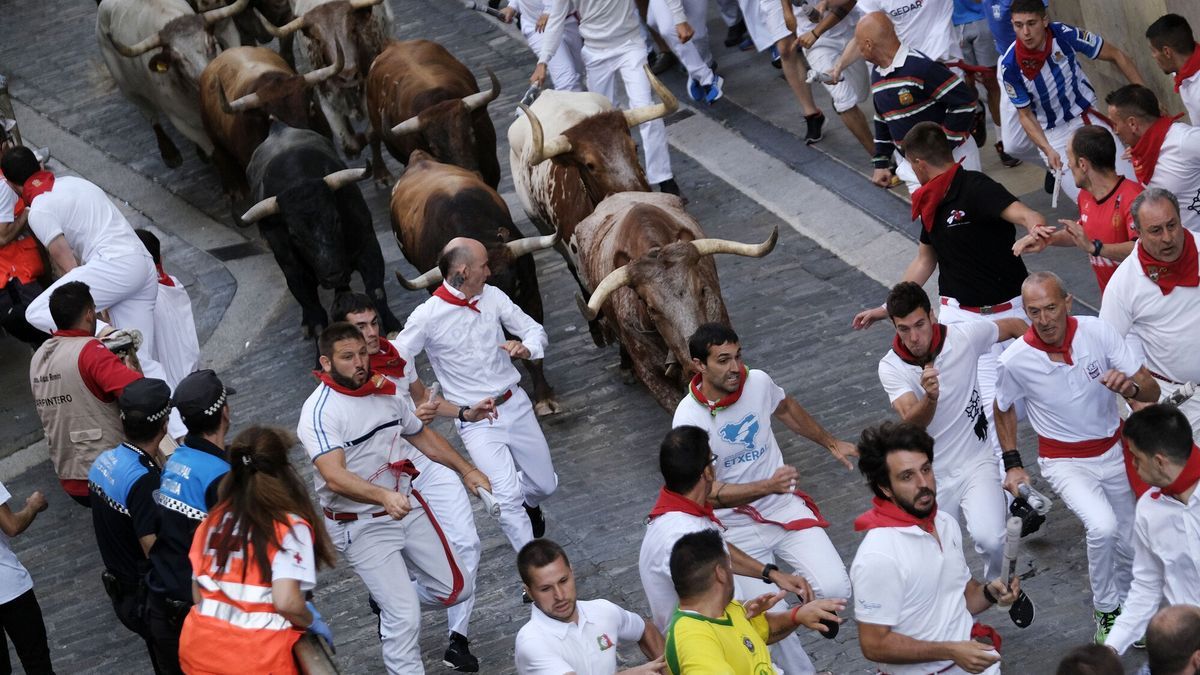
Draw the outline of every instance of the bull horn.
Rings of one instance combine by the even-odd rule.
[[[362,169],[344,169],[325,176],[323,180],[332,192],[352,184],[358,181],[366,179],[371,173],[371,168],[369,165]]]
[[[654,76],[649,66],[645,64],[644,69],[654,92],[662,102],[660,103],[643,106],[625,111],[625,117],[628,127],[632,128],[644,123],[667,116],[678,109],[678,102],[674,95]]]
[[[277,38],[285,38],[306,25],[306,19],[303,15],[294,19],[283,26],[276,26],[269,21],[256,9],[253,10],[263,28],[269,33]]]
[[[707,238],[695,240],[691,243],[702,256],[717,254],[731,254],[749,257],[760,258],[771,252],[777,243],[778,235],[777,225],[766,240],[758,244],[749,244],[721,239]]]
[[[437,284],[441,283],[443,279],[439,268],[435,267],[416,278],[411,280],[404,278],[397,269],[395,273],[397,279],[401,286],[408,290],[417,290],[426,289]]]
[[[419,116],[413,116],[391,128],[390,133],[395,136],[400,136],[420,132],[422,125]]]
[[[628,263],[612,271],[598,284],[592,293],[586,305],[580,307],[589,322],[595,319],[607,298],[616,290],[631,283],[632,277]]]
[[[262,102],[258,94],[254,92],[238,98],[231,102],[227,98],[223,85],[217,82],[217,91],[221,108],[226,113],[231,115],[260,107]]]
[[[488,66],[487,70],[491,83],[489,90],[469,95],[463,98],[462,100],[468,111],[474,111],[485,106],[496,99],[499,95],[501,91],[500,82],[492,69]]]
[[[350,0],[350,5],[352,9],[357,10],[364,9],[376,5],[381,4],[384,0]]]
[[[514,259],[537,251],[553,247],[558,241],[558,230],[549,235],[530,237],[526,237],[506,243],[507,250]]]
[[[265,199],[257,203],[248,210],[241,216],[241,220],[248,225],[269,216],[279,213],[279,208],[277,198],[273,196]]]
[[[343,70],[344,64],[344,58],[340,43],[335,43],[335,58],[334,63],[326,67],[311,71],[302,76],[304,82],[306,86],[312,86],[329,79],[337,75]]]
[[[249,0],[236,0],[233,4],[207,11],[202,13],[206,25],[213,25],[218,22],[231,18],[243,11],[249,5]]]
[[[161,37],[157,32],[132,46],[126,46],[117,41],[110,32],[106,34],[110,42],[117,52],[126,57],[132,58],[137,57],[151,50],[161,46]]]
[[[543,129],[537,117],[528,106],[523,103],[518,106],[524,112],[530,126],[530,155],[528,159],[529,166],[535,166],[557,155],[571,151],[571,145],[568,139],[561,135],[554,136],[549,145],[545,144]]]

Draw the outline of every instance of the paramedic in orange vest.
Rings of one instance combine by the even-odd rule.
[[[27,214],[24,201],[0,177],[0,324],[9,334],[36,348],[50,336],[29,325],[24,316],[25,307],[45,289],[36,279],[44,274],[44,266],[37,240],[27,228]]]

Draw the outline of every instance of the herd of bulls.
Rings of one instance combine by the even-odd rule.
[[[96,33],[105,62],[121,90],[150,120],[165,164],[176,168],[183,158],[159,122],[164,116],[216,168],[238,225],[257,223],[302,310],[302,329],[311,336],[328,322],[318,289],[348,290],[352,271],[358,270],[368,294],[377,300],[385,330],[398,330],[401,323],[386,306],[383,258],[358,181],[373,177],[383,186],[393,182],[380,151],[383,146],[407,168],[392,187],[390,214],[395,238],[408,262],[425,273],[410,281],[396,274],[405,289],[433,288],[442,281],[436,265],[440,250],[452,237],[473,237],[488,247],[492,281],[535,320],[544,321],[533,251],[558,248],[580,287],[579,304],[597,345],[620,344],[622,374],[642,381],[661,405],[672,410],[687,381],[687,338],[702,322],[728,320],[712,255],[720,253],[760,257],[773,250],[778,232],[756,246],[706,237],[679,197],[650,191],[629,129],[675,111],[678,101],[650,74],[660,104],[622,111],[598,94],[545,91],[508,128],[511,173],[520,202],[542,236],[523,236],[497,190],[500,178],[495,129],[486,107],[500,95],[500,83],[489,69],[490,88],[483,92],[469,69],[441,46],[428,40],[391,40],[392,15],[385,0],[203,0],[101,0]],[[559,411],[539,362],[529,364],[539,416]],[[347,168],[333,142],[349,157],[371,145],[373,162],[362,169]],[[298,74],[292,46],[309,68]],[[256,45],[279,38],[280,52]]]

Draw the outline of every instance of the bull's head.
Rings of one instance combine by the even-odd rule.
[[[553,247],[558,242],[558,233],[548,235],[523,238],[511,241],[504,241],[499,245],[489,247],[489,267],[495,275],[498,270],[510,270],[517,259],[525,255]],[[396,277],[400,284],[408,290],[426,289],[441,283],[443,278],[439,269],[436,267],[413,279],[405,279],[397,270]],[[496,285],[507,292],[507,290],[498,279]],[[501,240],[506,236],[501,233]]]
[[[325,176],[319,180],[306,180],[291,186],[276,196],[269,197],[255,204],[240,218],[245,226],[272,216],[280,216],[294,250],[299,251],[304,262],[324,288],[338,289],[346,287],[349,282],[351,267],[346,251],[343,220],[338,191],[370,176],[371,166],[361,169],[345,169]]]
[[[488,90],[471,94],[460,99],[445,100],[423,108],[418,100],[415,107],[422,108],[418,114],[391,127],[390,134],[394,137],[414,136],[420,139],[418,145],[427,148],[431,155],[440,162],[456,165],[477,172],[481,171],[478,160],[477,144],[473,129],[476,110],[486,116],[486,106],[498,97],[501,91],[500,83],[494,72],[487,68],[491,86]],[[384,127],[391,123],[384,119]]]
[[[110,32],[107,37],[116,51],[126,57],[135,58],[156,49],[160,50],[148,62],[149,69],[153,72],[176,79],[191,89],[196,89],[201,72],[220,50],[212,31],[217,24],[236,15],[248,6],[250,0],[238,0],[233,4],[201,13],[176,17],[163,26],[158,32],[133,45],[125,45],[115,40]]]
[[[256,91],[229,102],[222,86],[218,86],[218,94],[221,107],[229,115],[259,110],[278,119],[288,126],[299,128],[308,128],[308,105],[304,96],[296,96],[308,88],[337,75],[343,67],[342,53],[339,48],[334,64],[302,75],[295,74],[278,78],[259,87]]]
[[[365,74],[371,63],[359,61],[374,58],[387,36],[380,31],[374,12],[375,7],[385,0],[329,0],[315,5],[288,23],[281,26],[275,26],[259,13],[258,17],[263,28],[276,37],[282,39],[300,30],[309,40],[308,53],[310,62],[315,66],[323,66],[333,62],[339,49],[344,53],[344,66],[330,83],[338,87],[357,85]],[[364,42],[373,46],[364,53],[358,49]]]
[[[676,364],[690,363],[687,339],[705,322],[726,321],[726,312],[714,266],[708,256],[716,254],[729,254],[759,258],[767,255],[776,245],[779,231],[776,227],[766,241],[756,244],[747,244],[720,239],[706,238],[689,241],[676,241],[658,248],[652,248],[638,259],[627,262],[611,272],[596,286],[587,302],[577,295],[581,311],[589,322],[594,320],[607,300],[618,289],[629,286],[644,306],[644,318],[651,323],[643,329],[651,329],[661,336]]]

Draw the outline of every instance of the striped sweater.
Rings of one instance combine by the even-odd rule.
[[[873,163],[876,168],[887,168],[893,153],[909,130],[920,122],[931,121],[941,124],[952,146],[958,147],[969,138],[974,121],[977,97],[975,90],[959,75],[946,66],[902,45],[888,68],[872,67],[872,97],[876,113],[874,117],[874,152]]]

